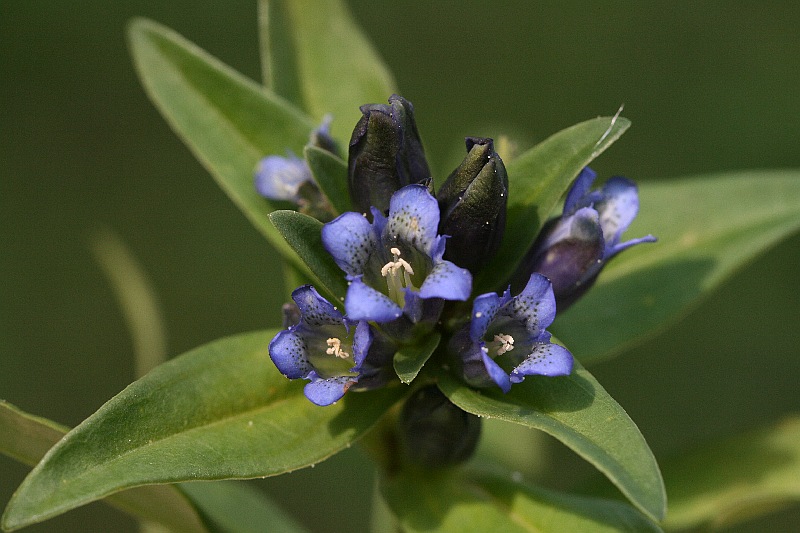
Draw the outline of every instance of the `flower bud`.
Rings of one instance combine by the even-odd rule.
[[[409,462],[425,468],[441,468],[453,466],[465,461],[471,457],[478,443],[481,425],[478,417],[462,410],[450,402],[435,385],[429,385],[415,392],[405,403],[399,419],[400,440]]]
[[[422,182],[431,176],[414,118],[412,103],[397,95],[393,95],[389,100],[389,104],[372,104],[361,106],[363,115],[354,129],[349,146],[348,179],[351,198],[355,207],[361,212],[369,213],[372,206],[383,212],[387,212],[392,194],[404,186]]]
[[[441,214],[439,233],[450,236],[444,258],[475,273],[489,261],[497,251],[504,233],[508,187],[508,178],[504,164],[494,149],[492,138],[466,138],[467,155],[442,186],[437,195]]]

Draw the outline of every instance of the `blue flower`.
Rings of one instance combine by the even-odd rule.
[[[528,375],[561,376],[571,374],[574,359],[568,349],[550,342],[551,337],[546,329],[555,319],[555,300],[551,284],[545,277],[539,274],[533,274],[520,294],[512,298],[508,289],[502,296],[495,293],[489,293],[478,296],[473,303],[471,322],[451,338],[448,347],[460,368],[463,378],[468,384],[478,387],[498,386],[505,392],[509,391],[513,383],[519,383]]]
[[[539,272],[551,280],[560,312],[564,310],[586,292],[594,282],[604,265],[618,253],[636,244],[656,241],[651,235],[621,243],[621,237],[637,215],[639,204],[636,185],[630,180],[620,177],[610,178],[599,191],[590,189],[597,174],[586,166],[576,179],[567,195],[562,216],[546,224],[534,245],[528,253],[515,277],[516,284],[521,284],[531,272]]]
[[[310,381],[303,391],[309,400],[320,406],[330,405],[340,399],[346,391],[358,383],[363,389],[378,385],[373,381],[386,361],[390,361],[395,349],[373,342],[376,334],[365,321],[353,321],[346,318],[309,284],[295,289],[291,295],[299,310],[299,322],[276,335],[269,344],[270,357],[280,372],[290,379],[306,379]]]
[[[369,222],[365,216],[354,212],[345,213],[322,227],[322,242],[340,268],[345,272],[350,283],[345,299],[345,311],[351,320],[366,320],[384,324],[405,315],[413,324],[422,321],[436,321],[442,306],[432,313],[426,303],[436,304],[448,300],[468,300],[471,290],[472,277],[468,271],[442,259],[446,238],[437,234],[440,216],[437,200],[430,194],[425,186],[413,184],[404,187],[393,194],[390,200],[388,218],[377,209],[372,208],[373,222]]]
[[[259,194],[270,199],[288,201],[299,203],[301,199],[300,188],[305,183],[313,183],[312,175],[309,167],[305,160],[299,158],[289,151],[286,157],[271,155],[260,160],[255,171],[255,187]]]

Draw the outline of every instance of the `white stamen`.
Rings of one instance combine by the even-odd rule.
[[[328,338],[326,342],[329,347],[326,351],[327,354],[332,355],[344,359],[349,357],[349,354],[345,352],[341,349],[341,341],[337,338]]]
[[[499,344],[497,351],[497,355],[501,355],[505,353],[514,349],[514,340],[512,336],[504,334],[499,334],[494,336],[494,341]]]

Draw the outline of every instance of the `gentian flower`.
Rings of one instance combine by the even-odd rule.
[[[369,214],[372,207],[385,214],[392,194],[406,185],[425,182],[431,176],[414,118],[413,105],[399,95],[392,95],[389,99],[389,104],[368,104],[360,107],[363,115],[355,127],[349,145],[348,168],[348,181],[351,199],[358,212]]]
[[[505,392],[509,391],[513,383],[520,383],[527,375],[561,376],[571,374],[573,359],[571,353],[565,348],[550,342],[551,336],[546,329],[555,319],[555,300],[551,284],[544,276],[534,273],[520,294],[511,298],[510,290],[506,290],[502,296],[495,293],[488,293],[476,297],[473,303],[471,321],[452,337],[448,347],[462,373],[462,377],[468,384],[478,387],[498,386]]]
[[[467,270],[443,259],[446,238],[438,235],[439,215],[438,203],[424,185],[409,185],[392,194],[387,218],[377,209],[372,207],[373,223],[369,222],[364,215],[353,212],[345,213],[322,227],[322,243],[350,282],[344,303],[347,316],[353,320],[366,320],[381,323],[390,322],[404,315],[413,323],[436,321],[441,308],[430,310],[445,300],[466,300],[470,296],[472,277]],[[426,301],[435,305],[426,307]]]
[[[358,383],[359,388],[371,388],[378,385],[375,381],[385,363],[390,361],[395,349],[375,341],[375,331],[364,321],[353,321],[345,317],[309,284],[293,290],[292,297],[299,310],[299,321],[274,337],[269,346],[270,357],[280,372],[290,379],[306,379],[310,381],[304,388],[304,393],[309,400],[320,406],[330,405],[340,399],[347,390]],[[290,312],[287,316],[297,315]]]
[[[287,149],[287,156],[270,155],[261,159],[255,169],[254,185],[259,194],[269,199],[290,202],[298,205],[300,211],[322,220],[332,220],[331,206],[315,182],[309,164]],[[329,135],[331,118],[329,114],[323,120],[322,124],[310,134],[309,144],[337,154],[338,150],[335,142]]]
[[[497,253],[504,232],[508,191],[508,179],[505,167],[499,155],[494,151],[493,140],[489,138],[468,137],[466,141],[467,155],[462,162],[451,174],[437,193],[441,214],[439,233],[450,236],[445,257],[475,274]]]
[[[600,190],[589,190],[597,174],[586,166],[577,178],[567,195],[562,215],[546,224],[534,245],[528,253],[515,277],[516,282],[521,284],[531,272],[538,272],[549,278],[552,283],[559,310],[563,311],[590,288],[605,264],[618,253],[636,244],[656,241],[651,235],[621,243],[621,236],[635,218],[639,205],[636,185],[624,177],[611,177]]]

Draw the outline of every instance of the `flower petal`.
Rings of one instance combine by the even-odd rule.
[[[455,300],[464,301],[468,299],[471,293],[472,281],[472,276],[468,270],[458,267],[450,261],[443,260],[434,264],[434,267],[425,279],[419,291],[420,297],[424,299],[437,297],[447,300]]]
[[[637,188],[634,182],[622,177],[612,177],[606,182],[601,191],[603,199],[594,205],[599,214],[607,249],[619,242],[621,235],[633,221],[637,214],[639,206]]]
[[[342,398],[345,393],[358,379],[346,376],[334,377],[326,379],[319,378],[313,371],[309,377],[313,380],[304,386],[304,394],[311,402],[319,406],[325,406],[330,405]]]
[[[373,335],[371,329],[366,321],[359,321],[356,326],[353,341],[353,356],[354,366],[349,370],[352,372],[358,372],[360,369],[367,355],[373,339]]]
[[[504,312],[523,323],[526,330],[530,336],[536,338],[554,321],[556,312],[555,299],[550,281],[539,273],[533,273],[525,287],[520,294],[514,297]]]
[[[598,175],[590,167],[584,167],[574,182],[567,194],[565,201],[563,213],[567,214],[573,211],[578,205],[584,197],[588,194],[592,184]]]
[[[313,286],[309,285],[306,285],[296,288],[292,293],[292,298],[299,308],[301,315],[301,324],[308,327],[314,328],[325,325],[339,325],[344,323],[343,315],[327,300],[321,296]]]
[[[524,377],[528,375],[540,375],[552,377],[570,375],[573,365],[573,358],[570,352],[565,348],[559,345],[547,343],[534,344],[532,351],[523,362],[513,369],[510,376],[510,382],[517,383],[523,381]]]
[[[508,393],[511,389],[512,381],[507,372],[500,367],[488,354],[485,350],[482,349],[482,359],[487,372],[490,378],[502,389],[504,393]]]
[[[437,200],[429,193],[427,187],[420,185],[409,185],[395,192],[390,201],[388,222],[383,232],[382,241],[387,244],[398,241],[403,242],[430,256],[431,249],[436,239],[440,216]]]
[[[364,273],[365,267],[377,245],[377,238],[372,226],[364,216],[354,212],[346,212],[323,226],[321,234],[324,247],[331,255],[338,266],[346,273],[351,276],[359,275]]]
[[[402,309],[388,297],[367,285],[358,276],[350,282],[345,299],[345,309],[349,320],[365,320],[381,323],[393,320],[402,316]]]
[[[299,188],[304,183],[313,179],[309,168],[305,161],[291,154],[287,157],[272,155],[261,159],[257,166],[255,173],[255,187],[259,194],[269,199],[280,200],[297,201]]]
[[[312,371],[312,367],[308,359],[306,343],[303,338],[291,329],[279,332],[272,340],[269,345],[269,354],[273,362],[280,372],[290,379],[304,378]]]
[[[501,307],[511,300],[510,292],[508,288],[502,296],[495,293],[488,293],[477,296],[473,303],[472,314],[470,328],[470,338],[476,342],[480,341],[486,333],[490,324],[494,319],[496,314]]]

